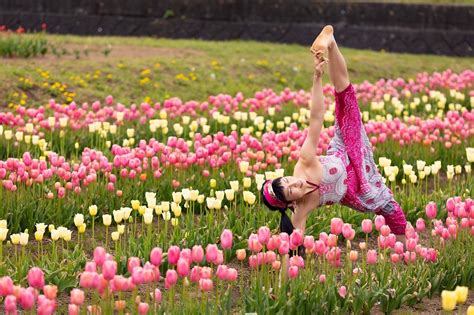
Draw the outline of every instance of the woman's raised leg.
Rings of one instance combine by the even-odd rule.
[[[334,39],[328,46],[328,56],[329,60],[328,64],[329,68],[329,75],[332,82],[335,88],[336,92],[342,91],[350,84],[349,76],[345,60],[342,54],[339,49],[337,44]]]

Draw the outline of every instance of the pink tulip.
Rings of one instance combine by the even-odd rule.
[[[45,283],[44,279],[44,275],[43,271],[39,268],[38,267],[34,267],[29,270],[27,278],[29,285],[34,288],[38,289],[42,289]]]
[[[58,287],[54,285],[45,285],[43,288],[43,292],[46,298],[50,300],[52,300],[56,299],[57,294],[58,290]]]
[[[304,264],[304,259],[300,256],[294,256],[290,258],[289,263],[290,266],[295,266],[299,268],[304,268],[305,262]]]
[[[12,279],[8,276],[3,276],[5,277],[0,278],[0,295],[2,296],[6,296],[12,294],[13,294],[13,283]]]
[[[217,245],[213,244],[208,244],[206,248],[206,261],[209,263],[215,263],[218,257],[219,250],[218,249]]]
[[[224,265],[219,265],[216,272],[216,276],[221,280],[226,280],[227,277],[228,267]]]
[[[280,245],[281,241],[280,237],[276,235],[273,235],[269,240],[267,244],[267,249],[272,251],[278,249]]]
[[[81,272],[80,279],[80,283],[79,283],[82,288],[97,288],[99,283],[99,277],[97,273],[96,272],[92,272],[86,271],[82,273]]]
[[[323,274],[319,276],[319,282],[321,283],[325,283],[326,281],[326,276]]]
[[[374,250],[368,250],[367,253],[367,262],[369,265],[376,264],[377,260],[377,252]]]
[[[20,291],[19,298],[19,302],[21,306],[24,310],[29,310],[33,308],[35,301],[35,297],[32,291],[34,290],[22,289]]]
[[[182,258],[181,257],[178,261],[177,266],[177,272],[180,277],[186,277],[189,273],[190,269],[188,261]]]
[[[207,292],[212,290],[213,288],[213,281],[210,279],[200,279],[199,282],[199,287],[201,291],[203,291]]]
[[[141,302],[140,304],[139,302],[138,309],[138,313],[141,315],[147,314],[149,309],[149,304],[147,303]]]
[[[258,242],[259,240],[260,244],[265,245],[267,244],[271,236],[271,233],[269,228],[265,226],[263,226],[258,229]]]
[[[17,301],[16,297],[12,295],[7,295],[9,296],[6,296],[4,304],[5,310],[8,314],[16,314],[17,308]]]
[[[50,300],[45,298],[42,303],[39,302],[40,300],[39,296],[38,299],[38,303],[37,314],[40,315],[49,315],[53,314],[56,308],[56,303],[54,300]]]
[[[233,240],[233,235],[231,231],[225,228],[220,237],[221,245],[222,248],[226,250],[230,249],[232,248]]]
[[[95,262],[97,266],[102,266],[106,259],[106,252],[104,248],[99,246],[100,247],[96,247],[94,251],[94,262]]]
[[[362,222],[362,231],[366,234],[368,234],[372,232],[373,224],[372,226],[372,221],[369,219],[364,219]]]
[[[455,210],[456,206],[456,200],[455,202],[454,198],[449,198],[446,203],[446,208],[448,212],[453,212]]]
[[[279,250],[278,250],[280,255],[284,255],[288,254],[288,253],[290,249],[289,242],[283,241],[280,244]]]
[[[160,266],[162,261],[162,249],[158,247],[156,247],[152,249],[150,253],[150,262],[155,266]]]
[[[423,219],[422,218],[418,218],[416,222],[416,230],[419,232],[423,232],[425,229],[425,223]]]
[[[320,240],[319,240],[315,242],[314,247],[314,252],[320,256],[325,254],[326,250],[326,245],[324,241]]]
[[[333,234],[330,234],[328,237],[327,242],[327,246],[330,247],[335,247],[337,246],[337,242],[338,238],[337,235]]]
[[[202,267],[201,270],[201,278],[208,279],[210,279],[212,276],[212,269],[209,267]]]
[[[202,247],[203,246],[198,245],[194,245],[191,252],[192,261],[195,263],[200,264],[202,261],[204,257],[204,251]]]
[[[127,270],[131,275],[135,267],[140,267],[141,263],[139,258],[137,257],[129,257],[127,264]],[[151,257],[150,260],[153,264],[153,260]],[[152,256],[151,254],[150,256]]]
[[[395,253],[400,254],[398,255],[403,254],[404,250],[404,246],[402,242],[397,241],[394,246]]]
[[[437,214],[437,207],[436,203],[432,202],[430,202],[426,205],[425,210],[425,212],[427,216],[429,219],[433,219],[436,218]]]
[[[271,264],[275,261],[277,257],[274,251],[268,251],[264,253],[264,259],[265,263],[270,264]]]
[[[199,266],[195,266],[191,269],[190,276],[190,280],[193,282],[198,282],[200,280],[201,276],[201,267]]]
[[[103,264],[102,269],[102,273],[104,277],[107,281],[109,281],[113,279],[116,273],[117,269],[117,265],[116,261],[108,260],[106,260]]]
[[[312,250],[314,246],[315,243],[314,238],[313,236],[306,236],[304,237],[303,246],[308,250]]]
[[[275,260],[272,264],[272,269],[276,270],[277,271],[279,270],[281,266],[281,262],[277,260]]]
[[[398,263],[400,260],[400,255],[396,253],[392,253],[390,257],[391,258],[391,262],[394,263]]]
[[[138,266],[136,266],[132,271],[131,277],[134,285],[140,285],[144,283],[145,283],[144,275],[144,271],[142,267]]]
[[[93,261],[88,261],[90,262],[86,262],[85,269],[85,271],[94,272],[96,272],[97,268],[96,267],[96,263]]]
[[[331,221],[331,233],[337,235],[341,234],[343,225],[344,224],[342,219],[338,218],[332,218]]]
[[[236,281],[238,276],[238,273],[236,269],[234,268],[228,268],[227,273],[227,279],[225,280],[230,281]]]
[[[169,264],[174,265],[176,265],[180,257],[180,248],[176,246],[171,246],[168,250],[168,260]]]
[[[245,260],[246,256],[246,252],[245,249],[240,249],[236,251],[236,255],[238,260],[241,261]]]
[[[388,225],[382,225],[380,228],[380,232],[382,236],[387,237],[390,233],[390,229]]]
[[[177,283],[178,275],[176,271],[172,269],[168,270],[167,269],[165,281],[170,285],[172,286]]]
[[[299,270],[297,266],[290,266],[288,272],[290,278],[294,279],[298,276]]]
[[[345,298],[347,293],[347,290],[345,286],[341,286],[338,291],[339,295],[343,298]]]
[[[303,244],[303,234],[301,230],[299,229],[295,229],[290,236],[290,247],[291,249],[295,249]]]
[[[342,233],[345,239],[352,240],[355,236],[355,230],[352,229],[351,224],[349,224],[345,223],[344,225],[343,223]]]
[[[380,229],[384,224],[385,226],[385,218],[382,216],[381,215],[377,215],[375,219],[375,226],[377,231],[380,231]]]
[[[68,307],[68,314],[71,315],[79,315],[80,313],[80,309],[78,305],[73,304],[69,304]]]
[[[73,304],[80,306],[81,305],[84,303],[85,297],[84,291],[83,291],[79,289],[73,289],[70,293],[70,303]]]
[[[162,294],[160,289],[158,288],[157,287],[154,291],[154,298],[155,302],[159,304],[160,302],[161,304],[162,298]]]

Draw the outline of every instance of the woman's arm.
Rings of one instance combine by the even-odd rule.
[[[323,67],[326,63],[326,61],[321,61],[315,60],[315,72],[313,78],[312,94],[310,114],[310,120],[308,134],[304,142],[300,152],[300,160],[305,164],[310,164],[314,163],[316,155],[316,149],[318,145],[319,139],[324,117],[324,99],[322,87],[322,82],[321,78],[323,73]]]

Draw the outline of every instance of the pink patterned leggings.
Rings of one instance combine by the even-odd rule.
[[[385,218],[385,222],[390,228],[391,232],[397,235],[404,235],[407,223],[406,218],[403,211],[398,203],[394,199],[383,209],[379,209],[375,211],[376,214],[381,215]],[[390,212],[386,211],[390,208]]]

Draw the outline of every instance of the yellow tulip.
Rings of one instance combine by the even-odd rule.
[[[117,232],[112,232],[111,235],[111,237],[113,241],[118,241],[119,239],[120,234]]]
[[[28,242],[29,237],[28,233],[20,233],[20,245],[25,246],[29,243]]]
[[[178,204],[181,203],[182,199],[182,193],[180,192],[173,192],[172,195],[173,201]]]
[[[123,213],[123,220],[128,220],[131,214],[132,210],[131,208],[127,207],[122,207],[121,209]]]
[[[138,209],[140,205],[140,201],[138,200],[131,200],[131,205],[133,210],[138,210]]]
[[[57,241],[59,239],[60,235],[59,236],[59,231],[55,229],[54,229],[50,231],[51,235],[51,239],[54,241]]]
[[[112,222],[112,216],[108,214],[104,214],[102,217],[103,221],[103,224],[106,226],[110,226]]]
[[[84,223],[78,228],[78,232],[81,234],[85,233],[86,227],[86,223]]]
[[[171,214],[168,210],[167,212],[163,212],[162,215],[162,216],[165,221],[169,221],[171,218]]]
[[[239,168],[242,173],[248,172],[247,171],[249,166],[249,162],[247,161],[241,161],[239,164]]]
[[[1,228],[0,226],[0,241],[2,242],[6,240],[8,232],[8,229],[4,228]]]
[[[147,207],[145,206],[140,206],[138,209],[138,211],[140,215],[144,215],[144,214],[146,211]]]
[[[13,234],[11,235],[10,236],[10,237],[12,244],[17,245],[20,243],[20,234]]]
[[[167,201],[162,201],[161,204],[163,213],[164,212],[168,212],[170,209],[170,203]]]
[[[123,224],[119,225],[117,225],[117,232],[120,234],[124,234],[125,232],[125,225]]]
[[[7,220],[0,220],[0,228],[2,228],[6,229],[7,227]]]
[[[42,231],[38,231],[34,233],[35,237],[35,240],[38,241],[42,241],[43,239],[44,233]]]
[[[452,311],[456,307],[457,295],[455,291],[451,291],[443,290],[441,294],[442,306],[443,310],[448,311]]]
[[[472,305],[468,307],[466,315],[474,315],[474,305]]]
[[[120,223],[123,219],[123,211],[121,210],[113,210],[113,216],[114,220],[116,223]]]
[[[226,189],[225,191],[225,195],[228,201],[233,201],[235,197],[235,193],[233,189]]]
[[[235,180],[234,181],[230,181],[229,183],[231,187],[231,189],[235,190],[233,191],[238,191],[239,185],[239,181]]]
[[[144,222],[144,223],[148,225],[152,223],[153,221],[153,215],[152,211],[150,214],[150,212],[146,212],[146,214],[145,212],[143,216]]]
[[[163,211],[162,212],[162,207],[161,205],[157,205],[156,207],[155,205],[155,214],[157,215],[161,215]]]
[[[89,206],[89,214],[94,217],[95,216],[97,215],[97,207],[96,205],[93,205]]]
[[[179,222],[178,218],[172,218],[171,221],[172,226],[177,226]]]
[[[199,204],[202,204],[204,202],[205,198],[206,197],[202,194],[199,194],[197,200]]]
[[[224,199],[224,195],[225,195],[224,191],[216,191],[215,194],[216,195],[216,199],[222,200]]]
[[[457,298],[457,303],[465,303],[467,299],[468,293],[468,287],[464,286],[457,286],[455,290],[455,291]]]
[[[81,214],[79,213],[74,216],[74,223],[76,227],[77,227],[81,226],[84,222],[84,216]]]
[[[243,187],[245,188],[249,188],[251,185],[251,178],[247,177],[244,177],[243,180]]]
[[[210,179],[210,188],[215,188],[217,183],[216,184],[216,180],[214,179]]]

